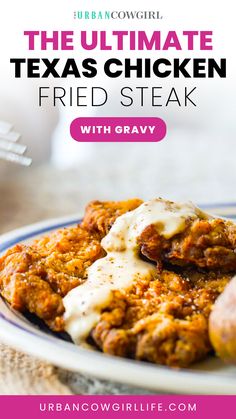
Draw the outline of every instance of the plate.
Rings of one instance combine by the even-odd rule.
[[[0,297],[0,340],[5,343],[22,351],[40,358],[62,368],[76,372],[84,373],[101,379],[105,379],[159,392],[186,394],[236,394],[236,367],[224,365],[219,359],[212,357],[187,369],[174,369],[145,362],[131,360],[110,356],[97,351],[81,347],[63,339],[63,335],[58,335],[48,332],[44,327],[40,327],[18,312],[12,310],[4,300]],[[21,228],[0,236],[0,252],[4,252],[10,247],[19,242],[25,243],[50,231],[75,224],[80,221],[80,216],[76,214],[72,216],[49,220]],[[236,204],[211,207],[211,212],[226,215],[230,214],[231,218],[236,217]]]

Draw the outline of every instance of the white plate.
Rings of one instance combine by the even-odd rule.
[[[0,297],[0,337],[1,341],[18,349],[41,358],[63,368],[73,371],[85,373],[99,378],[106,379],[156,391],[173,393],[206,394],[236,394],[236,367],[227,366],[213,356],[189,369],[183,370],[175,370],[167,367],[154,365],[144,362],[129,360],[106,355],[96,351],[82,348],[63,340],[40,329],[19,313],[9,308],[8,304]],[[25,227],[0,236],[0,252],[4,252],[8,248],[19,242],[26,242],[49,231],[73,224],[79,221],[79,215],[50,220]]]

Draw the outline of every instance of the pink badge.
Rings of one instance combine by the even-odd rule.
[[[82,117],[81,118],[77,118],[72,121],[70,128],[71,137],[78,142],[159,142],[166,136],[166,124],[161,118],[155,117],[90,117],[86,118]]]

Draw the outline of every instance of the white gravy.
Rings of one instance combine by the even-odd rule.
[[[185,229],[187,220],[194,220],[198,218],[205,219],[211,218],[191,203],[178,204],[163,200],[159,198],[145,202],[136,209],[118,217],[106,237],[104,237],[101,243],[103,247],[107,252],[107,256],[94,262],[87,270],[88,278],[86,282],[70,291],[63,300],[65,308],[65,328],[72,338],[75,343],[82,343],[88,336],[93,327],[99,322],[102,309],[109,305],[112,298],[112,290],[124,290],[130,287],[136,279],[151,278],[155,272],[155,266],[140,259],[138,254],[139,250],[137,243],[137,239],[148,225],[154,224],[159,233],[168,239],[181,232]]]

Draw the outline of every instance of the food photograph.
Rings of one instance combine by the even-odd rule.
[[[10,0],[4,7],[0,20],[1,47],[2,60],[0,88],[0,397],[6,409],[26,409],[24,395],[29,399],[29,417],[54,417],[62,411],[67,418],[79,412],[90,419],[90,415],[105,416],[102,397],[111,404],[111,419],[119,409],[121,417],[159,413],[167,416],[204,418],[203,405],[222,416],[229,402],[233,412],[236,393],[236,239],[235,100],[236,90],[232,8],[211,7],[201,0],[194,13],[186,0],[177,3],[149,1],[145,4],[109,1],[85,3],[73,0],[70,5],[62,1],[31,3],[25,0],[19,4]],[[22,396],[12,407],[4,396]],[[11,418],[17,413],[9,410],[5,416]]]

